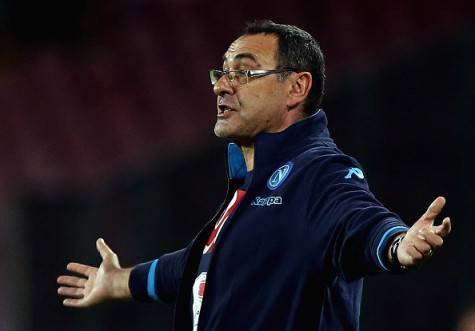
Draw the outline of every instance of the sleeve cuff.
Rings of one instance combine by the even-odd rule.
[[[379,266],[385,271],[390,271],[390,270],[387,264],[387,251],[390,241],[395,235],[406,232],[408,231],[408,227],[404,225],[398,224],[393,224],[396,222],[391,222],[389,227],[385,227],[381,233],[376,240],[377,244],[376,249],[376,259]]]
[[[158,259],[140,264],[134,267],[131,272],[129,280],[129,288],[133,298],[138,301],[147,302],[159,301],[157,293],[156,285],[157,271]]]

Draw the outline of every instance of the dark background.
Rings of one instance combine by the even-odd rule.
[[[437,195],[444,195],[448,202],[443,214],[452,216],[453,232],[442,251],[419,272],[403,276],[382,275],[366,279],[361,318],[361,330],[457,330],[457,321],[475,301],[474,225],[473,216],[474,187],[475,27],[474,5],[468,1],[299,1],[227,2],[187,0],[58,1],[0,0],[0,272],[0,330],[171,330],[172,308],[160,304],[110,303],[83,311],[64,308],[56,294],[56,278],[71,260],[94,264],[100,263],[94,240],[101,235],[119,255],[123,265],[131,265],[183,247],[214,212],[224,195],[224,143],[214,137],[215,103],[207,71],[221,66],[221,56],[249,19],[264,18],[296,25],[312,33],[320,42],[327,59],[327,87],[324,105],[332,135],[341,148],[364,165],[372,190],[381,201],[411,225]]]

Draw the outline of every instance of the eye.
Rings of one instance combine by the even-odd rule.
[[[248,75],[249,70],[236,70],[236,77],[238,80],[240,84],[245,84],[247,83]]]
[[[236,78],[239,78],[240,79],[247,76],[247,70],[242,69],[240,70],[236,70],[235,72]]]
[[[233,81],[240,76],[238,75],[237,71],[231,70],[233,71],[229,71],[227,72],[227,76],[229,80],[229,81]]]

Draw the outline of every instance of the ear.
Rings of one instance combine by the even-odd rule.
[[[293,109],[298,106],[302,104],[307,97],[310,91],[312,84],[312,76],[310,72],[297,72],[299,73],[294,72],[288,77],[290,84],[289,88],[289,92],[287,100],[287,106],[289,110]]]

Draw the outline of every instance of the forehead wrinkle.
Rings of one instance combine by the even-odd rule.
[[[276,50],[278,38],[272,35],[258,34],[256,35],[245,35],[235,40],[229,47],[223,56],[224,65],[232,65],[234,61],[247,60],[254,62],[259,67],[270,65],[275,66],[278,62],[276,58],[278,54]]]
[[[244,59],[248,59],[252,61],[260,66],[259,62],[257,58],[254,54],[250,53],[240,53],[236,55],[231,57],[232,56],[223,55],[223,61],[226,62],[238,61]]]

